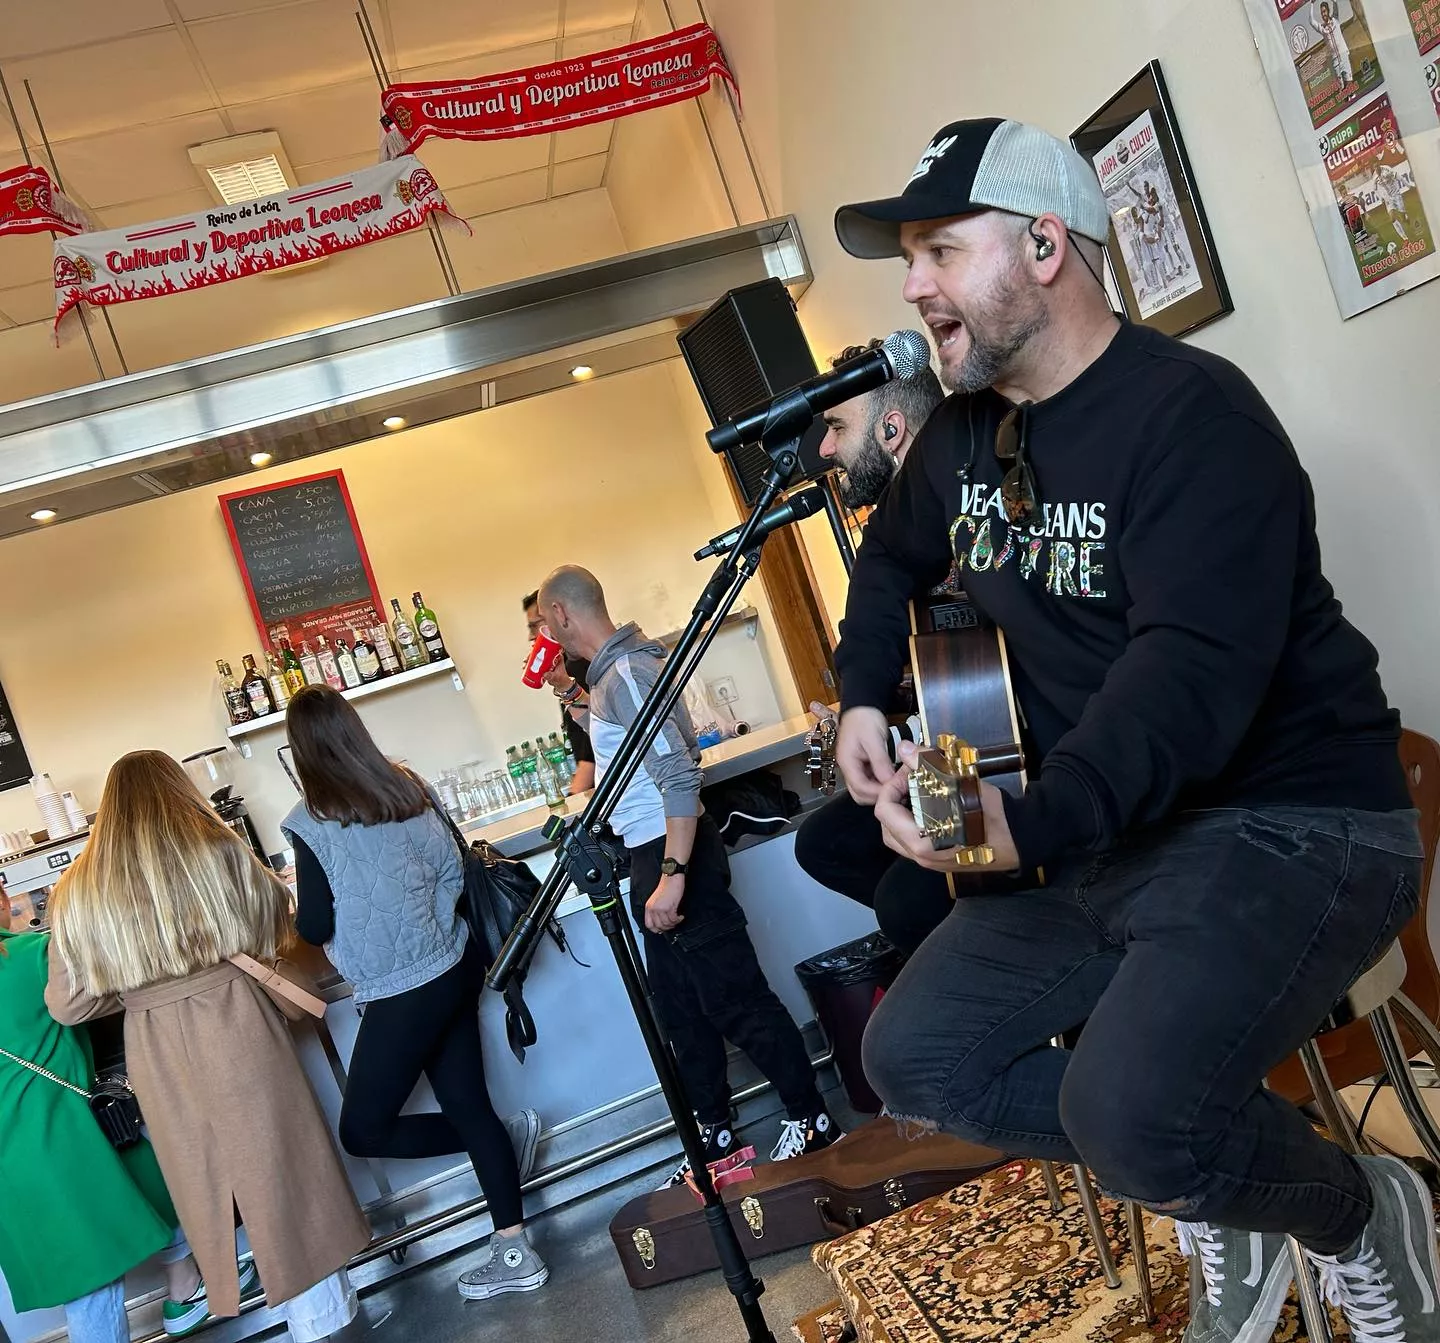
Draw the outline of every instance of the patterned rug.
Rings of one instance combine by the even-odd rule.
[[[1059,1215],[1051,1210],[1038,1163],[1015,1162],[954,1190],[814,1249],[812,1259],[837,1285],[840,1302],[796,1321],[793,1333],[807,1343],[1022,1343],[1179,1343],[1188,1318],[1188,1273],[1169,1222],[1146,1215],[1146,1237],[1157,1318],[1153,1327],[1144,1321],[1122,1206],[1102,1199],[1102,1214],[1123,1286],[1116,1290],[1106,1288],[1069,1172],[1060,1172],[1067,1205]],[[1292,1300],[1274,1337],[1281,1343],[1306,1338]],[[1337,1316],[1332,1322],[1337,1343],[1350,1339]]]

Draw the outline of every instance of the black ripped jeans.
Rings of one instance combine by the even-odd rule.
[[[906,965],[869,1024],[864,1044],[866,1076],[894,1113],[936,1121],[945,1131],[1022,1156],[1088,1164],[1106,1189],[1182,1218],[1247,1231],[1292,1233],[1316,1253],[1338,1254],[1355,1242],[1373,1210],[1368,1184],[1354,1159],[1316,1133],[1296,1108],[1260,1085],[1267,1074],[1305,1040],[1417,909],[1422,861],[1416,813],[1306,808],[1191,812],[1132,836],[1101,857],[1060,864],[1047,887],[1015,895],[965,897]],[[1049,1040],[1084,1024],[1074,1050],[1052,1047]]]
[[[683,1085],[702,1125],[728,1122],[731,1096],[727,1075],[725,1040],[735,1043],[774,1086],[791,1120],[816,1116],[823,1105],[799,1027],[771,988],[758,961],[743,912],[731,892],[728,859],[719,830],[709,815],[700,817],[680,909],[684,920],[670,933],[659,935],[644,930],[644,904],[658,884],[666,842],[661,838],[631,850],[630,905],[637,928],[642,930],[647,973],[657,1010],[674,1052]]]

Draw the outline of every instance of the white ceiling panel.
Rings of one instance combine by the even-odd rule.
[[[53,321],[55,310],[55,289],[52,282],[46,281],[41,283],[0,290],[0,309],[16,323],[21,325],[39,321]]]
[[[198,187],[193,190],[151,199],[128,202],[99,211],[103,227],[108,229],[129,228],[142,224],[194,213],[215,207],[214,197],[205,189]]]
[[[277,131],[292,164],[307,163],[368,151],[378,153],[380,104],[378,87],[372,76],[360,80],[281,98],[235,106],[229,109],[236,133],[269,130]]]
[[[192,24],[188,29],[202,60],[224,103],[231,104],[289,95],[337,83],[356,81],[373,74],[356,20],[353,0],[313,0],[259,16],[235,16]]]
[[[372,151],[304,165],[294,165],[297,179],[302,186],[344,176],[374,164],[378,162],[378,151]]]
[[[637,7],[635,0],[566,0],[565,19],[567,33],[577,33],[588,30],[625,27],[627,37],[634,23]]]
[[[48,232],[7,237],[0,248],[0,290],[39,282],[50,283],[53,271],[53,238]]]
[[[556,164],[554,169],[552,191],[555,196],[599,188],[603,183],[608,155],[601,155]]]
[[[592,125],[555,133],[555,160],[560,162],[607,153],[610,147],[614,123],[598,123]]]
[[[626,44],[631,40],[632,28],[628,23],[622,27],[610,29],[580,32],[567,25],[568,34],[563,45],[563,55],[566,59],[595,53]]]
[[[559,0],[487,0],[483,3],[457,4],[452,0],[393,0],[388,9],[400,66],[407,68],[446,61],[482,52],[495,52],[556,38],[559,26]]]
[[[453,59],[405,68],[401,73],[402,82],[440,82],[459,81],[488,76],[550,63],[556,59],[556,43],[553,40],[493,54],[474,54]]]
[[[420,148],[417,154],[430,170],[443,190],[515,174],[547,166],[549,161],[549,138],[545,136],[531,136],[522,138],[487,142],[429,139]]]
[[[56,156],[66,185],[94,209],[204,189],[186,151],[187,146],[226,135],[225,125],[218,113],[210,112],[201,115],[176,119],[96,137],[71,140],[56,148]]]
[[[57,55],[23,59],[6,64],[6,75],[13,91],[19,91],[23,79],[29,78],[52,142],[214,109],[210,93],[191,61],[179,34],[172,29]],[[32,128],[28,106],[17,109],[29,135]],[[54,15],[62,6],[52,4],[45,7]]]
[[[543,200],[546,196],[549,182],[548,169],[542,168],[526,173],[460,187],[444,192],[453,212],[466,218],[471,219]],[[462,248],[470,244],[462,242],[455,245]]]
[[[175,0],[175,6],[183,21],[193,21],[236,14],[257,15],[264,11],[276,11],[291,7],[305,0]],[[265,22],[279,22],[278,16],[272,15],[266,18]]]
[[[0,311],[0,330],[11,328],[17,324],[2,311]]]
[[[4,0],[0,25],[0,57],[10,58],[70,47],[80,43],[100,43],[124,35],[169,25],[170,18],[163,0],[63,0],[63,4],[39,3],[35,0]]]

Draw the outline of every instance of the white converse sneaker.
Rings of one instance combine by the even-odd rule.
[[[533,1291],[543,1286],[549,1279],[548,1267],[529,1243],[526,1232],[522,1229],[519,1235],[508,1237],[495,1233],[491,1235],[488,1258],[480,1266],[461,1275],[457,1284],[460,1295],[468,1300],[484,1300],[504,1293]]]
[[[782,1161],[820,1151],[838,1141],[845,1136],[828,1112],[821,1110],[816,1115],[800,1120],[787,1120],[782,1123],[780,1137],[771,1153],[771,1161]]]

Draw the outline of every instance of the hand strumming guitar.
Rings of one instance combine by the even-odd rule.
[[[836,749],[836,762],[840,769],[851,797],[861,805],[874,805],[880,797],[882,788],[896,777],[896,770],[890,759],[888,723],[883,712],[871,707],[856,707],[845,711],[841,717]]]

